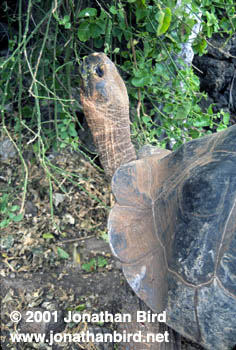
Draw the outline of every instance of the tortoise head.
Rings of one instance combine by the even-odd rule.
[[[104,103],[105,105],[110,103],[115,104],[116,102],[122,103],[124,108],[125,108],[129,114],[129,104],[127,92],[125,85],[116,68],[112,61],[103,53],[95,53],[86,57],[80,67],[81,85],[81,93],[88,99],[99,106]]]
[[[129,102],[126,87],[114,64],[104,53],[93,53],[85,58],[80,68],[81,86],[80,95],[84,113],[92,133],[94,142],[99,154],[100,161],[107,175],[112,176],[114,172],[120,165],[137,158],[131,141],[130,134],[129,107]]]

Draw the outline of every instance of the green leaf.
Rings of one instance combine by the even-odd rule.
[[[150,80],[149,76],[144,76],[142,77],[136,77],[132,78],[131,83],[132,81],[132,84],[136,87],[142,87],[146,85],[148,85],[148,84]]]
[[[151,119],[149,116],[142,116],[142,120],[145,125],[149,126],[152,120]]]
[[[191,109],[192,104],[191,103],[189,100],[188,102],[182,103],[182,105],[178,107],[176,114],[176,118],[179,119],[186,119]]]
[[[225,112],[223,116],[223,122],[226,126],[227,125],[229,124],[230,116],[228,112]]]
[[[80,41],[85,42],[89,39],[91,38],[90,27],[90,23],[86,21],[82,23],[81,23],[78,29],[78,34],[77,34]]]
[[[208,107],[207,112],[208,114],[212,116],[213,114],[213,105],[212,104]]]
[[[98,267],[105,267],[106,266],[108,262],[107,261],[104,257],[99,256],[98,259]]]
[[[204,55],[202,54],[206,53],[207,43],[205,39],[203,38],[195,45],[194,46],[194,50],[198,52],[197,53],[200,55]]]
[[[3,228],[8,226],[10,222],[10,220],[8,219],[4,219],[4,220],[0,222],[0,228]]]
[[[53,234],[49,233],[45,233],[45,235],[44,233],[42,237],[47,240],[52,239],[54,239],[55,238]]]
[[[91,272],[95,270],[96,270],[96,260],[97,259],[93,258],[87,263],[82,264],[82,269],[86,271],[87,272]]]
[[[76,306],[75,309],[76,311],[80,311],[80,312],[85,310],[86,308],[86,304],[80,304]]]
[[[163,11],[161,10],[158,14],[158,21],[159,23],[156,34],[159,36],[165,33],[168,29],[170,25],[172,16],[171,9],[167,7]]]
[[[18,205],[15,205],[11,207],[10,210],[12,212],[14,212],[20,208]]]
[[[90,28],[90,34],[92,38],[97,38],[101,36],[101,34],[105,34],[104,33],[105,26],[104,28],[100,25],[96,23],[91,23]]]
[[[137,8],[135,13],[136,15],[136,21],[138,22],[143,19],[147,18],[148,10],[145,8]]]
[[[159,24],[157,30],[157,34],[158,32],[162,26],[164,22],[164,19],[165,15],[164,11],[160,10],[158,13],[157,18]]]
[[[59,247],[57,247],[57,251],[58,255],[61,259],[69,259],[69,254],[61,248]]]
[[[13,219],[15,216],[16,215],[12,212],[9,212],[8,215],[10,219]]]
[[[60,148],[65,148],[67,145],[67,143],[65,143],[61,142],[60,144]]]
[[[77,133],[75,129],[75,126],[72,122],[69,126],[69,135],[73,137],[76,137],[77,135]]]
[[[87,8],[79,12],[78,17],[78,18],[91,17],[96,17],[97,15],[97,10],[94,8]]]
[[[22,220],[23,218],[23,214],[21,214],[23,213],[19,214],[15,216],[12,218],[14,222],[18,222]]]
[[[62,21],[63,24],[65,24],[69,22],[70,22],[70,18],[69,15],[65,15]]]
[[[146,0],[139,0],[139,6],[142,5],[140,6],[147,7]]]
[[[106,242],[109,243],[109,240],[108,233],[105,231],[101,232],[99,235],[101,238],[102,239]]]
[[[193,125],[196,127],[202,127],[209,126],[210,123],[209,118],[207,115],[204,115],[198,118],[199,119],[194,120]]]
[[[200,43],[199,47],[199,51],[201,55],[202,54],[206,53],[205,49],[207,48],[207,41],[203,38]]]
[[[197,130],[196,128],[194,129],[189,130],[189,132],[190,136],[194,139],[199,138],[201,133],[200,134],[200,130]]]
[[[71,27],[71,23],[67,22],[69,23],[65,23],[65,27],[66,29],[70,29]]]
[[[115,14],[119,13],[118,12],[115,6],[111,6],[109,9],[110,12],[115,15]]]
[[[227,126],[223,124],[219,124],[217,128],[217,132],[224,130],[228,127]]]

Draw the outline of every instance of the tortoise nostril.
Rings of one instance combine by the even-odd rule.
[[[99,77],[103,77],[104,73],[104,72],[100,66],[96,66],[95,68],[95,72]]]

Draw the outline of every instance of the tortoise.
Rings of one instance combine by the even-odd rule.
[[[81,89],[80,93],[83,109],[106,174],[112,178],[112,190],[115,196],[116,202],[109,215],[108,224],[110,246],[114,256],[121,261],[125,277],[136,294],[156,313],[166,310],[167,324],[181,334],[208,349],[227,350],[232,349],[236,343],[236,125],[230,127],[226,130],[187,142],[174,152],[159,149],[155,152],[144,152],[138,160],[130,136],[129,103],[126,87],[114,64],[104,53],[93,53],[85,58],[80,69],[81,81]]]

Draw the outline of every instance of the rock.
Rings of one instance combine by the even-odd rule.
[[[203,72],[199,73],[201,90],[207,91],[210,95],[214,94],[218,94],[219,92],[223,93],[224,91],[230,83],[232,79],[234,72],[234,65],[231,63],[207,56],[200,57],[196,57],[195,62],[196,66]]]
[[[235,119],[236,105],[236,75],[235,71],[236,65],[236,42],[236,34],[231,38],[228,41],[226,37],[219,36],[221,35],[216,34],[209,40],[208,53],[202,56],[195,56],[193,63],[198,69],[195,73],[199,76],[201,90],[208,93],[208,101],[201,103],[206,106],[214,102],[214,112],[216,113],[223,109],[225,112],[229,112],[231,116],[231,125]],[[204,107],[202,111],[205,111]]]
[[[17,152],[11,140],[7,138],[0,142],[0,159],[2,160],[6,160],[10,158],[14,158]]]
[[[66,195],[64,194],[58,193],[54,193],[53,196],[53,200],[55,207],[58,207],[59,204],[63,203],[64,199],[65,201]]]
[[[19,326],[20,332],[25,333],[30,333],[28,334],[37,333],[44,334],[48,336],[50,332],[57,333],[61,332],[65,327],[63,312],[57,306],[53,312],[51,311],[40,308],[32,309],[28,309],[20,313],[22,317]],[[56,310],[56,319],[54,312]],[[42,317],[42,321],[40,321],[40,317]],[[29,320],[33,320],[33,322],[29,322]]]
[[[217,33],[218,34],[214,34],[210,40],[210,44],[208,47],[208,56],[211,56],[216,59],[220,60],[224,60],[230,58],[230,56],[234,54],[232,53],[235,49],[236,41],[236,35],[235,35],[229,40],[225,37]]]
[[[38,214],[38,210],[36,206],[35,207],[34,203],[29,200],[27,200],[25,206],[25,214],[29,215],[34,217],[35,216]]]

